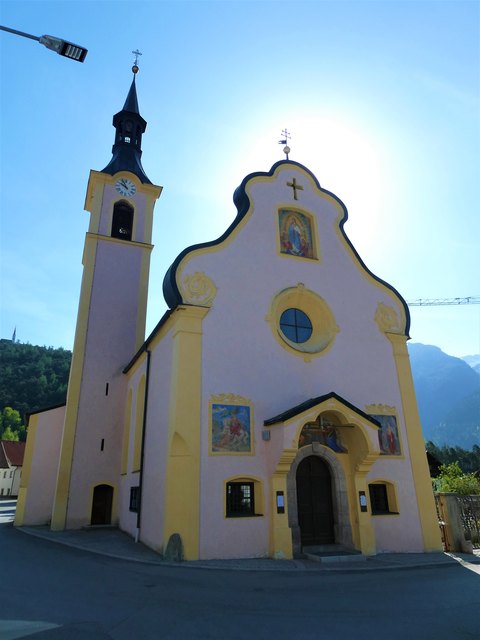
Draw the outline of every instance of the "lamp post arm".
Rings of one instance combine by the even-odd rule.
[[[37,41],[49,49],[54,51],[60,55],[74,60],[83,63],[88,52],[86,48],[57,37],[46,35],[39,37],[4,26],[0,26],[0,30],[8,32]]]
[[[40,41],[40,37],[35,36],[30,34],[7,27],[3,26],[0,25],[0,30],[6,31],[17,35],[28,38],[38,41]]]

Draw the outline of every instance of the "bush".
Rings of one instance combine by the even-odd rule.
[[[480,495],[480,478],[474,473],[470,473],[464,474],[457,461],[446,465],[441,465],[439,476],[433,480],[434,490],[438,492],[448,492],[457,493],[461,495]]]

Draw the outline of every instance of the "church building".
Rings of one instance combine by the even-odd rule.
[[[53,531],[112,524],[161,554],[175,541],[186,559],[269,557],[281,559],[299,557],[313,547],[332,545],[368,556],[383,552],[428,552],[442,549],[406,343],[409,338],[409,311],[400,293],[369,270],[344,232],[347,210],[339,198],[323,188],[310,170],[287,157],[267,171],[248,174],[233,194],[238,215],[220,238],[184,249],[168,269],[162,287],[168,309],[147,338],[145,330],[154,207],[163,189],[150,181],[141,164],[141,141],[147,125],[138,108],[135,75],[122,110],[114,116],[115,139],[110,162],[102,171],[90,171],[85,206],[91,216],[83,254],[83,272],[72,362],[66,404],[31,414],[15,525],[49,525]]]

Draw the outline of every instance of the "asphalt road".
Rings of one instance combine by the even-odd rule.
[[[181,639],[248,640],[377,640],[455,640],[480,638],[480,575],[459,565],[381,572],[330,573],[312,572],[264,572],[230,571],[154,566],[100,556],[26,535],[9,524],[1,524],[0,532],[0,640],[28,637],[35,640],[151,640]]]

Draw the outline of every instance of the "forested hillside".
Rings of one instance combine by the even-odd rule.
[[[0,340],[0,436],[4,439],[13,439],[9,436],[12,431],[20,434],[22,440],[25,436],[21,428],[26,413],[60,403],[65,402],[71,357],[71,352],[63,349],[57,349],[50,347],[42,347],[5,340]],[[10,429],[4,437],[4,431]]]

